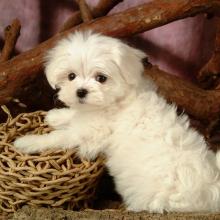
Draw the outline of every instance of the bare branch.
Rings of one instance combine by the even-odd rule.
[[[98,4],[91,10],[92,12],[93,17],[96,18],[101,17],[105,15],[115,6],[120,2],[124,1],[122,0],[100,0]],[[62,32],[71,28],[82,22],[82,20],[81,15],[79,11],[77,11],[69,18],[65,22],[60,30],[60,32]]]
[[[184,80],[173,75],[167,73],[161,70],[154,66],[145,68],[145,73],[152,78],[159,88],[159,91],[168,101],[176,103],[180,107],[184,109],[189,115],[191,115],[197,119],[205,121],[209,121],[218,118],[220,114],[220,90],[205,90],[198,87],[190,82]]]
[[[139,6],[117,14],[97,19],[94,21],[88,22],[73,28],[65,32],[60,33],[31,50],[24,53],[0,65],[0,104],[3,104],[11,100],[14,95],[22,91],[22,86],[35,78],[35,77],[43,72],[43,57],[45,52],[52,47],[59,40],[71,33],[77,30],[85,30],[90,29],[110,36],[119,37],[125,37],[148,30],[155,28],[173,21],[206,12],[218,12],[220,8],[220,0],[185,0],[173,1],[155,0],[149,3]],[[220,99],[218,91],[210,91],[202,90],[191,84],[187,83],[168,75],[163,72],[152,69],[148,72],[156,82],[163,93],[169,100],[175,102],[184,108],[188,112],[199,119],[205,119],[219,115],[220,109]],[[168,85],[167,81],[173,82]]]
[[[14,19],[11,25],[7,26],[5,29],[5,41],[0,58],[0,63],[9,60],[14,50],[15,46],[15,45],[20,34],[20,27],[21,29],[20,21],[18,19]]]
[[[93,18],[92,14],[88,5],[85,0],[77,0],[77,2],[79,6],[80,11],[82,20],[84,21],[82,22],[87,22],[92,20]]]
[[[215,40],[215,48],[212,55],[210,59],[206,64],[200,71],[198,74],[197,78],[203,87],[207,88],[212,87],[216,87],[216,85],[218,85],[220,81],[220,18],[216,18],[217,20],[217,30]]]
[[[121,2],[123,2],[123,0],[100,0],[98,4],[93,8],[92,13],[95,18],[104,16],[105,15],[113,8],[118,4]]]

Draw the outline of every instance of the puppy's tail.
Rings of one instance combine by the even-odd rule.
[[[217,166],[219,169],[220,171],[220,149],[216,154],[216,162]]]

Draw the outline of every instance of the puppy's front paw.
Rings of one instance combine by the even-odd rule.
[[[63,123],[62,122],[62,116],[60,114],[60,110],[58,109],[54,109],[50,110],[47,114],[45,118],[45,122],[50,126],[56,129],[61,127]]]
[[[15,148],[19,151],[23,153],[31,154],[39,152],[39,146],[37,146],[36,137],[36,135],[26,135],[28,136],[21,137],[15,140],[14,145]]]

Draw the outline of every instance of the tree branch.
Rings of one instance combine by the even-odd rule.
[[[123,0],[100,0],[98,4],[93,8],[92,13],[93,17],[98,18],[96,17],[101,17],[107,14],[108,14],[108,12],[118,4],[121,2],[123,2]]]
[[[92,9],[92,16],[95,18],[101,17],[105,15],[115,6],[120,2],[124,1],[122,0],[100,0],[98,4]],[[73,27],[82,22],[81,13],[78,11],[77,11],[69,18],[67,20],[64,24],[60,30],[60,32],[66,31],[67,30]]]
[[[73,15],[68,18],[64,23],[60,29],[59,32],[62,32],[67,30],[81,23],[82,21],[81,15],[80,11],[76,11],[78,12],[73,13]]]
[[[128,10],[121,13],[116,14],[97,19],[91,22],[85,23],[62,33],[60,33],[31,50],[24,53],[4,63],[0,67],[0,104],[3,104],[11,100],[14,95],[22,91],[22,86],[32,80],[43,71],[43,57],[45,52],[52,47],[53,47],[56,42],[74,31],[79,30],[91,29],[104,34],[116,37],[123,37],[142,32],[168,23],[180,19],[206,12],[218,12],[220,8],[220,0],[181,0],[177,1],[155,0],[151,2]],[[164,88],[164,95],[174,102],[184,107],[187,112],[200,119],[205,119],[208,117],[213,117],[219,114],[220,99],[219,94],[214,91],[204,91],[199,89],[193,85],[189,84],[184,85],[181,80],[177,85],[176,77],[165,75],[167,80],[172,82],[169,87],[162,81],[165,80],[163,74],[155,74],[156,78],[152,76],[158,85],[160,87]],[[211,97],[216,97],[215,102]],[[181,84],[183,85],[178,87],[176,86]],[[192,95],[192,93],[196,93],[196,95]]]
[[[84,21],[82,22],[87,22],[92,20],[93,18],[93,17],[88,5],[85,0],[77,0],[77,2],[79,6],[80,11],[82,20]]]
[[[217,30],[215,40],[215,48],[212,55],[210,59],[206,64],[200,71],[198,74],[197,78],[201,85],[206,88],[212,87],[212,88],[216,86],[216,83],[218,86],[218,80],[216,80],[220,78],[220,18],[215,18],[217,19],[216,24],[217,22]]]
[[[14,19],[12,22],[12,24],[6,27],[5,30],[5,41],[4,46],[1,53],[0,59],[0,63],[8,60],[11,56],[14,50],[15,46],[15,45],[20,34],[20,27],[21,29],[20,21],[18,19]]]
[[[168,101],[176,103],[180,107],[184,109],[187,113],[197,119],[205,121],[209,121],[218,118],[220,115],[220,90],[204,90],[198,87],[190,82],[169,74],[159,69],[155,66],[149,66],[145,68],[145,74],[151,77],[156,84],[159,88],[159,91]]]

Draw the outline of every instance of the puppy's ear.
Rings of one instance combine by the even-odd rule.
[[[58,50],[60,48],[56,47],[47,52],[46,56],[44,57],[45,63],[44,62],[45,68],[45,70],[44,71],[49,84],[54,89],[56,89],[62,81],[63,80],[63,76],[64,74],[62,73],[63,65],[65,65],[65,59],[63,59],[64,55],[63,55],[61,50],[60,54]]]
[[[48,62],[45,66],[45,74],[48,82],[51,87],[55,90],[57,86],[57,82],[55,76],[54,78],[54,74],[53,74],[51,69],[50,71],[50,66]]]
[[[116,47],[115,50],[116,63],[117,63],[121,71],[121,74],[127,83],[133,85],[138,86],[138,83],[139,85],[141,79],[144,72],[144,68],[143,61],[147,56],[143,51],[136,49],[125,44],[121,42],[121,44]]]
[[[51,66],[50,64],[46,64],[45,69],[45,74],[48,82],[51,87],[55,90],[58,90],[56,89],[60,88],[61,83],[62,83],[61,79],[59,79],[60,77],[60,75],[56,74],[55,70]]]
[[[128,46],[133,52],[140,61],[142,62],[143,59],[147,58],[147,55],[142,51],[138,49],[133,48]]]

